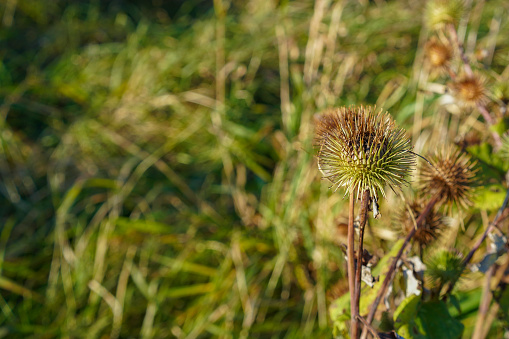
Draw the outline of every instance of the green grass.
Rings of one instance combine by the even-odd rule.
[[[131,2],[7,0],[0,5],[0,337],[13,338],[168,338],[259,338],[332,337],[332,323],[329,318],[327,290],[346,275],[346,263],[340,249],[336,224],[346,220],[347,213],[342,191],[331,192],[318,173],[312,150],[313,121],[315,114],[330,106],[373,103],[388,110],[413,138],[416,151],[424,153],[464,132],[458,117],[437,108],[437,95],[425,94],[422,81],[422,48],[428,33],[422,25],[424,4],[419,1],[360,2],[334,1],[233,1]],[[509,28],[505,1],[486,2],[481,14],[469,11],[462,28],[483,49],[496,43],[491,71],[500,74],[506,70]],[[383,217],[367,236],[367,247],[380,256],[396,241],[391,214],[400,201],[394,194],[381,204]],[[468,220],[456,243],[470,240],[481,226],[479,212]],[[491,19],[501,20],[495,41],[490,32]],[[482,133],[479,122],[468,125]]]

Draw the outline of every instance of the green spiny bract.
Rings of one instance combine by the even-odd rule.
[[[336,190],[340,187],[346,188],[346,194],[353,192],[359,197],[363,191],[369,190],[372,197],[377,198],[377,190],[385,196],[384,187],[387,185],[393,189],[407,183],[406,177],[415,165],[415,155],[412,151],[410,141],[406,136],[404,130],[396,127],[394,121],[387,112],[374,113],[374,107],[360,107],[345,107],[330,109],[323,115],[317,125],[315,143],[318,150],[318,166],[324,176],[334,184],[330,186]]]
[[[431,0],[427,2],[426,13],[426,19],[428,27],[432,29],[442,29],[445,25],[449,24],[456,25],[459,21],[463,13],[463,9],[464,5],[463,0]]]
[[[462,269],[462,261],[463,259],[461,253],[454,250],[453,251],[442,249],[431,255],[426,264],[427,267],[426,274],[431,281],[435,288],[444,286],[447,283],[452,283],[461,277]]]

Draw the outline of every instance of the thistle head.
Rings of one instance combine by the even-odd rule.
[[[473,187],[475,180],[474,178],[475,174],[474,164],[470,159],[468,155],[460,153],[458,150],[446,149],[438,152],[430,158],[430,164],[426,162],[421,172],[420,185],[422,192],[431,196],[439,196],[440,201],[446,204],[450,209],[454,203],[459,208],[467,208],[472,205]]]
[[[487,92],[485,85],[485,79],[478,74],[475,74],[471,76],[462,76],[457,79],[452,85],[453,92],[456,98],[463,104],[470,107],[475,106],[478,104],[483,104],[488,101]]]
[[[316,130],[315,144],[318,151],[318,166],[324,177],[333,182],[331,187],[336,190],[340,187],[346,188],[346,194],[354,192],[359,198],[363,191],[368,190],[373,198],[377,198],[377,192],[380,191],[384,197],[386,184],[393,189],[407,183],[405,179],[415,164],[415,156],[411,149],[410,142],[402,129],[396,127],[394,122],[388,113],[374,112],[374,107],[362,107],[344,107],[327,110],[318,122]]]
[[[413,238],[415,242],[422,246],[426,246],[435,240],[436,240],[442,229],[443,224],[442,223],[441,217],[433,208],[428,214],[423,222],[417,229]],[[415,221],[424,209],[425,209],[426,203],[423,199],[416,199],[409,206],[409,208],[402,209],[397,218],[398,223],[406,234],[410,233],[415,227]]]
[[[462,15],[463,9],[463,0],[431,0],[427,2],[426,13],[427,25],[432,29],[442,29],[444,26],[449,24],[456,25],[459,21]]]
[[[425,52],[426,58],[429,64],[432,68],[436,70],[441,71],[445,70],[449,65],[453,55],[453,51],[450,44],[442,42],[437,37],[433,37],[425,44]]]

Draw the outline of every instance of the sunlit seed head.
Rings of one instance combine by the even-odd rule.
[[[453,51],[449,43],[444,43],[437,38],[433,37],[425,44],[425,52],[426,58],[432,68],[438,71],[443,71],[448,66],[453,55]]]
[[[447,24],[451,24],[456,25],[459,21],[462,15],[464,5],[462,0],[431,0],[427,2],[426,13],[426,19],[428,27],[436,30],[444,28]]]
[[[477,74],[472,75],[474,76],[461,76],[452,84],[452,88],[455,96],[459,101],[462,104],[466,106],[475,106],[478,104],[485,104],[488,100],[487,93],[485,85],[485,79],[481,76]]]
[[[467,154],[461,153],[457,150],[447,149],[438,152],[429,159],[432,165],[425,163],[421,173],[420,182],[420,187],[423,193],[433,196],[439,196],[440,202],[446,204],[450,210],[454,204],[459,208],[467,208],[472,205],[473,191],[473,187],[475,183],[475,173],[474,164]]]
[[[396,127],[394,122],[388,113],[379,112],[375,114],[375,108],[370,106],[360,107],[344,107],[332,109],[325,112],[316,125],[315,145],[318,153],[318,166],[324,177],[333,182],[331,187],[336,190],[340,187],[345,188],[346,194],[353,192],[359,197],[363,191],[369,190],[372,197],[377,197],[380,191],[384,197],[386,184],[393,189],[407,183],[406,177],[415,165],[415,157],[411,149],[410,141],[402,129]]]
[[[442,230],[443,225],[441,217],[433,208],[426,217],[424,221],[417,229],[413,238],[415,242],[422,246],[426,246],[435,240],[436,240]],[[410,205],[410,210],[406,206],[402,208],[397,218],[397,222],[402,228],[404,233],[407,234],[411,232],[415,227],[415,221],[425,208],[426,202],[421,199],[413,201]],[[410,211],[412,212],[414,220],[410,214]]]

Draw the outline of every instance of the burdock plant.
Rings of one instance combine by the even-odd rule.
[[[348,258],[348,273],[351,308],[351,338],[357,338],[359,333],[359,321],[358,323],[363,244],[363,235],[370,201],[372,201],[374,216],[379,217],[377,201],[380,193],[385,197],[385,189],[387,185],[393,190],[407,183],[406,178],[415,164],[415,155],[412,151],[410,141],[406,136],[404,130],[397,127],[389,114],[380,110],[377,114],[374,107],[369,106],[361,107],[344,107],[327,110],[319,121],[316,130],[315,144],[318,152],[318,166],[324,177],[330,181],[334,190],[341,188],[345,189],[345,195],[349,193]],[[354,266],[354,207],[356,199],[361,199],[360,218],[360,228],[357,264],[357,270]]]

